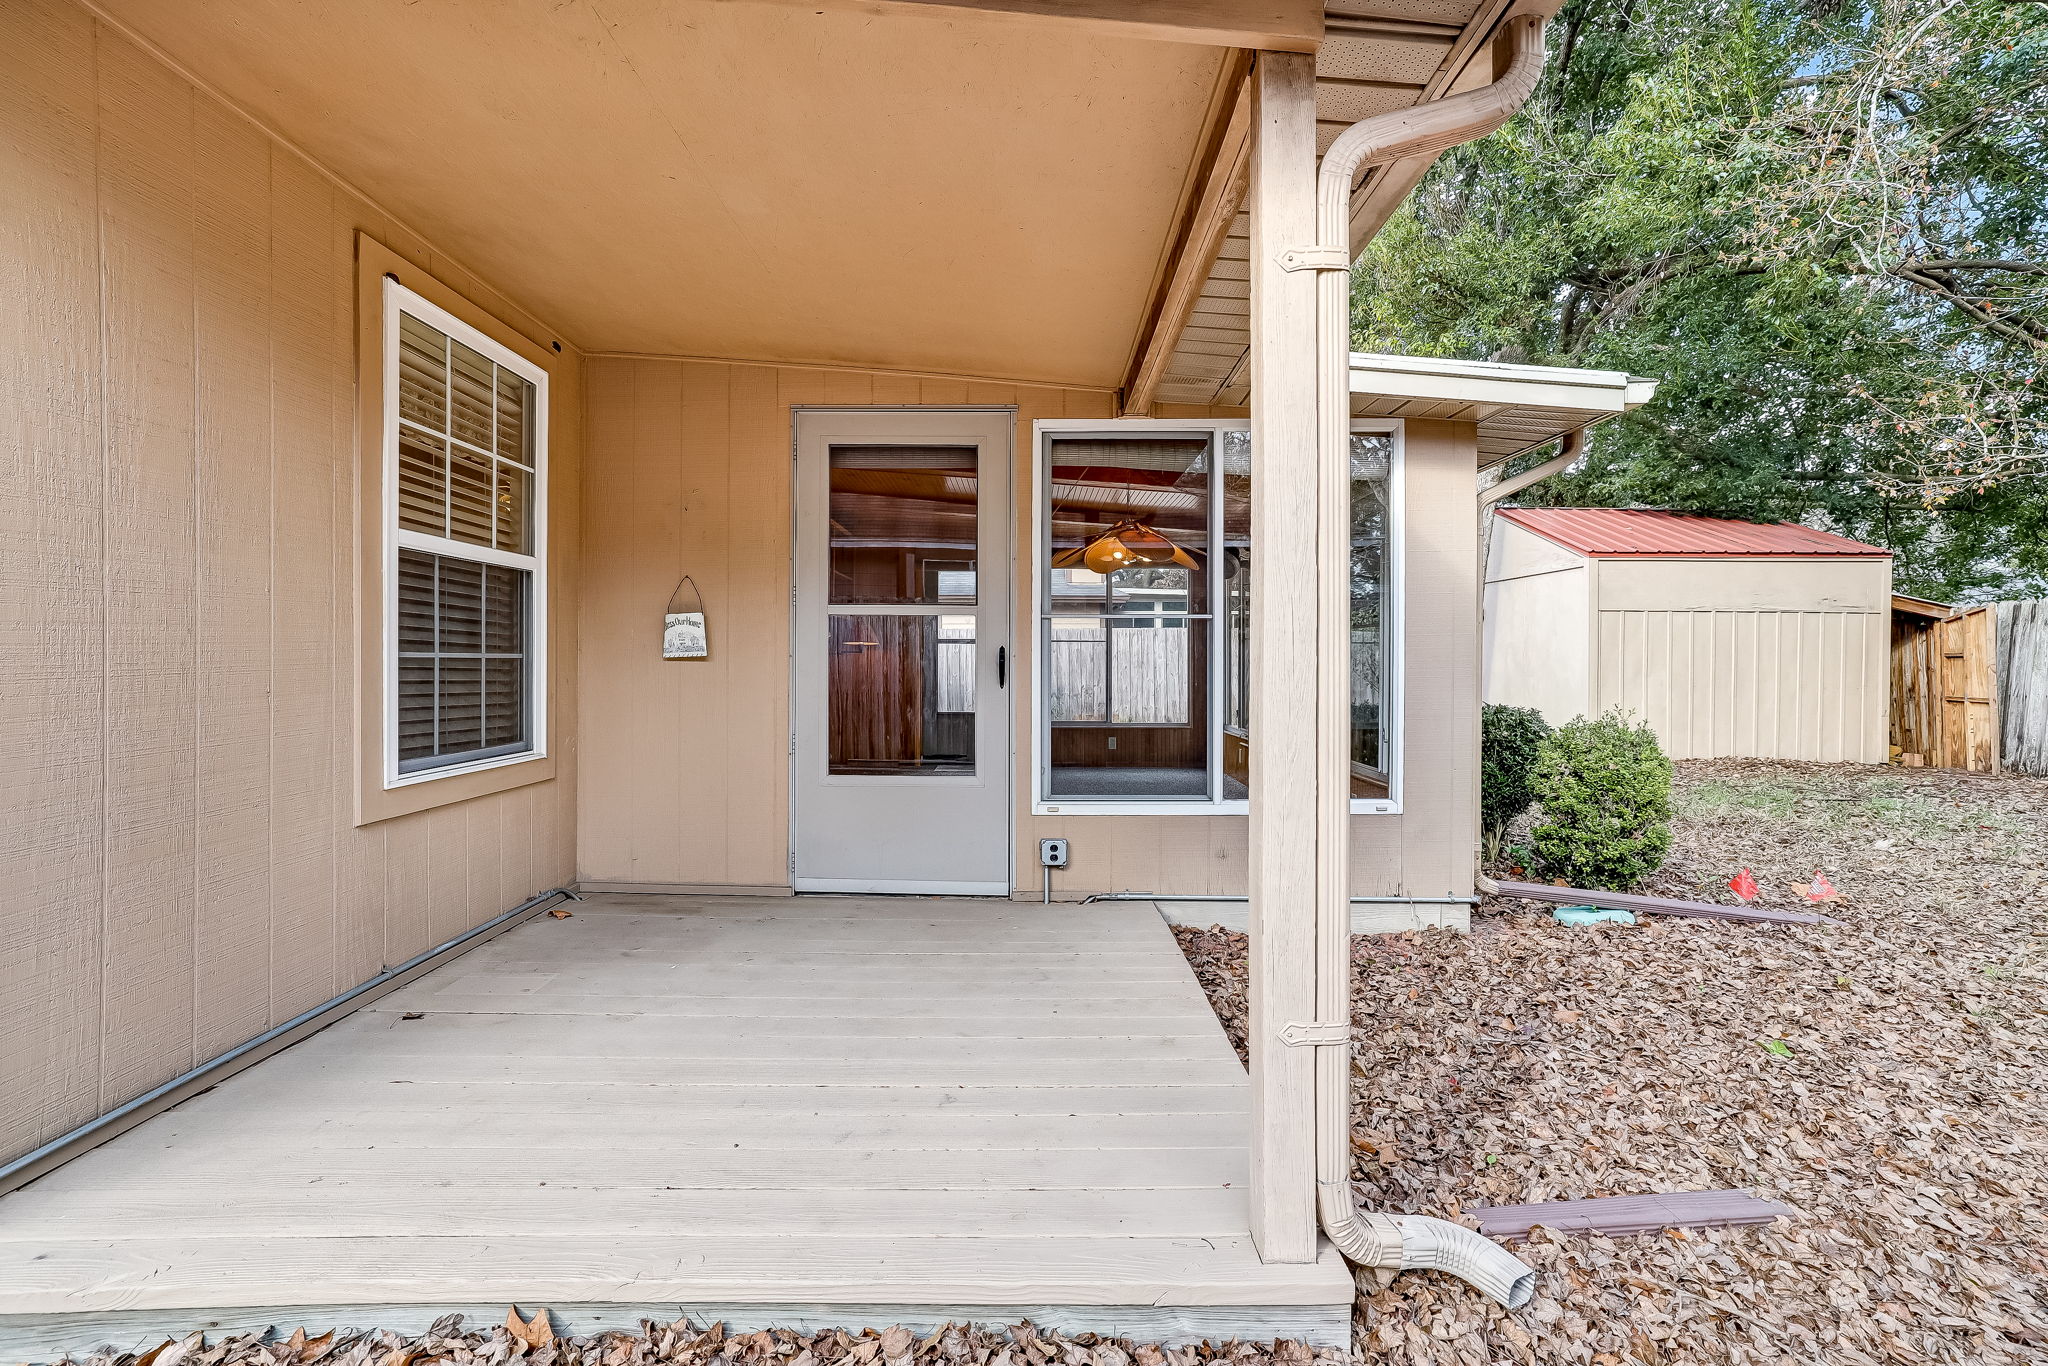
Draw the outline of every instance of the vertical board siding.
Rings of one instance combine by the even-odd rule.
[[[269,411],[248,398],[268,391],[271,372],[269,189],[271,145],[254,126],[208,100],[195,103],[195,180],[206,188],[197,205],[198,236],[212,246],[196,258],[198,581],[196,654],[207,680],[197,697],[198,794],[195,904],[209,911],[195,923],[195,1055],[210,1058],[267,1028],[271,873],[271,508],[273,485]]]
[[[573,355],[556,386],[552,449],[556,780],[369,827],[352,826],[355,603],[355,232],[367,230],[529,335],[547,332],[235,113],[64,0],[11,0],[0,9],[0,319],[9,359],[0,377],[0,869],[14,905],[0,933],[0,1162],[25,1152],[412,954],[573,875],[578,393]]]
[[[194,570],[195,565],[193,292],[195,198],[191,178],[194,92],[171,72],[128,44],[105,39],[98,46],[100,136],[98,146],[105,413],[104,708],[100,725],[105,777],[100,1108],[105,1109],[192,1065],[195,745]]]
[[[1239,895],[1248,891],[1245,817],[1033,815],[1030,765],[1035,614],[1029,573],[1034,517],[1032,423],[1043,418],[1112,418],[1113,396],[1101,392],[792,367],[604,356],[587,361],[580,667],[578,875],[587,882],[787,887],[789,846],[791,407],[807,405],[1015,405],[1018,415],[1011,480],[1018,565],[1011,628],[1016,888],[1020,896],[1040,892],[1037,840],[1060,835],[1073,840],[1074,866],[1057,875],[1056,892],[1147,891]],[[1359,894],[1461,895],[1469,890],[1475,815],[1474,715],[1457,700],[1476,696],[1476,532],[1469,428],[1414,423],[1407,450],[1405,672],[1408,747],[1405,816],[1360,818],[1354,823],[1353,880]],[[690,574],[706,601],[711,656],[705,661],[663,661],[658,646],[662,612],[681,575]]]
[[[9,888],[10,910],[0,917],[0,1121],[0,1153],[17,1154],[99,1112],[103,792],[102,740],[104,459],[94,24],[63,0],[11,0],[0,11],[0,334],[9,360],[0,369],[0,652],[9,673],[0,700],[0,877]]]
[[[1751,757],[1873,763],[1884,761],[1888,620],[1882,612],[1604,609],[1597,613],[1597,703],[1600,710],[1619,707],[1648,723],[1671,758]]]

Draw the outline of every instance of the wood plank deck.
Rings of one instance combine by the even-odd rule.
[[[24,1360],[210,1325],[421,1326],[449,1308],[548,1305],[571,1330],[632,1325],[639,1312],[725,1317],[736,1325],[932,1325],[953,1318],[1037,1321],[1170,1341],[1239,1335],[1347,1342],[1352,1281],[1332,1250],[1310,1265],[1264,1265],[1248,1240],[1248,1081],[1163,921],[1150,905],[1041,906],[921,900],[594,895],[565,919],[538,918],[0,1201],[0,1359]]]

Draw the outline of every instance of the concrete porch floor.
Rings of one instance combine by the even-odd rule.
[[[566,919],[536,918],[0,1201],[0,1359],[15,1361],[259,1325],[419,1329],[450,1308],[501,1320],[507,1303],[549,1308],[569,1332],[634,1327],[641,1316],[723,1318],[736,1329],[1020,1319],[1166,1342],[1235,1336],[1347,1344],[1353,1284],[1332,1249],[1313,1265],[1263,1265],[1247,1236],[1247,1079],[1164,922],[1149,903],[1072,906],[865,898],[757,899],[594,894]]]

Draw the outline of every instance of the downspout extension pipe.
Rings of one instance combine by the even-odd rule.
[[[1496,1243],[1456,1224],[1427,1217],[1363,1212],[1350,1179],[1350,983],[1348,746],[1322,741],[1319,790],[1347,796],[1320,802],[1316,937],[1315,1119],[1318,1213],[1325,1233],[1348,1260],[1364,1266],[1448,1271],[1512,1309],[1526,1303],[1534,1289],[1534,1272]],[[1543,15],[1517,12],[1505,21],[1495,41],[1506,45],[1504,68],[1493,84],[1437,101],[1363,120],[1339,135],[1320,161],[1316,206],[1317,244],[1291,267],[1317,269],[1319,537],[1323,556],[1349,556],[1350,200],[1358,174],[1365,167],[1442,151],[1489,134],[1508,122],[1533,92],[1544,65]],[[1350,602],[1331,585],[1319,585],[1318,649],[1348,648]],[[1328,735],[1349,734],[1349,699],[1325,688],[1316,723]]]

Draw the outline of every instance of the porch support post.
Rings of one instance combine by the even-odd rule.
[[[1251,1153],[1251,1231],[1262,1258],[1270,1262],[1313,1262],[1317,1249],[1313,1048],[1289,1046],[1280,1039],[1286,1024],[1315,1021],[1316,968],[1318,628],[1314,551],[1318,535],[1316,271],[1283,269],[1282,255],[1315,244],[1316,136],[1313,57],[1263,50],[1255,61],[1250,190],[1251,268],[1252,594],[1250,708],[1250,876],[1249,1049],[1253,1102]]]

